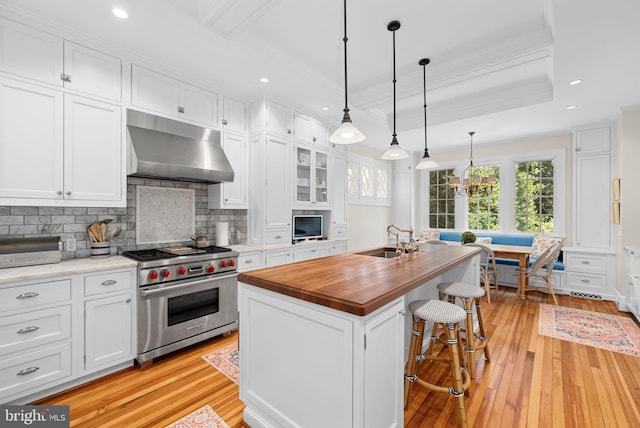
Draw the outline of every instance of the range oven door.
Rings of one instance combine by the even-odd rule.
[[[192,279],[140,288],[138,304],[138,356],[151,352],[146,358],[152,358],[164,353],[156,350],[169,346],[168,352],[178,349],[181,341],[184,347],[199,340],[187,340],[228,325],[229,328],[220,330],[217,335],[237,327],[238,319],[237,296],[237,280],[238,272],[230,274],[221,274],[200,279]]]

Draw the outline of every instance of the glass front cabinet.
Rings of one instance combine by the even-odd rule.
[[[329,185],[328,181],[330,176],[328,173],[329,163],[329,159],[328,152],[302,146],[296,146],[296,158],[295,156],[296,168],[295,181],[296,187],[294,203],[296,207],[302,208],[315,207],[325,207],[329,208],[329,197],[328,193]]]

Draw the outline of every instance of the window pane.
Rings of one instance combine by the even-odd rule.
[[[367,197],[373,197],[373,172],[371,168],[367,166],[363,165],[361,171],[361,195]]]
[[[468,198],[468,221],[470,229],[479,230],[499,230],[500,196],[499,166],[485,166],[475,168],[472,175],[477,175],[483,178],[495,174],[497,182],[491,186],[473,186],[473,195]]]
[[[357,163],[349,160],[347,168],[347,182],[349,195],[357,196],[358,192],[358,180]]]
[[[455,226],[453,221],[455,205],[454,200],[454,196],[448,185],[448,179],[454,175],[454,171],[450,168],[445,170],[433,170],[429,171],[429,176],[428,180],[429,184],[429,226],[432,228],[454,228]]]
[[[554,198],[553,162],[549,160],[520,162],[516,166],[516,189],[515,210],[516,230],[524,232],[553,232]]]

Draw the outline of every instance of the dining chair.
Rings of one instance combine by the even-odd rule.
[[[558,305],[558,301],[553,289],[552,279],[551,276],[554,268],[554,264],[558,259],[561,248],[560,243],[554,243],[543,252],[530,267],[526,269],[525,274],[527,282],[524,292],[531,291],[535,291],[550,294],[554,301],[555,305]],[[546,284],[547,289],[542,288],[529,285],[532,277],[538,277]]]
[[[498,272],[496,262],[496,257],[493,250],[486,245],[478,243],[467,243],[465,246],[481,248],[480,271],[481,281],[484,286],[488,302],[491,303],[490,290],[492,289],[496,290],[496,298],[498,291]],[[493,284],[490,282],[493,278]]]

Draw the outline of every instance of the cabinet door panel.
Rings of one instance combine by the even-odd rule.
[[[132,66],[132,105],[175,116],[178,114],[178,106],[179,102],[180,86],[178,81],[168,77],[140,67]]]
[[[122,169],[122,160],[121,111],[119,106],[100,102],[81,97],[67,95],[65,99],[65,198],[75,200],[97,200],[108,201],[121,199],[123,174]]]
[[[268,137],[266,151],[266,168],[267,190],[266,199],[267,203],[266,218],[266,223],[267,227],[277,227],[290,226],[291,216],[290,205],[288,201],[289,174],[290,164],[289,145],[287,141],[278,138]]]
[[[211,92],[198,87],[182,83],[181,86],[181,95],[180,106],[183,110],[178,112],[185,119],[217,127],[218,120],[217,117],[217,95]]]
[[[85,369],[87,370],[132,356],[132,316],[133,310],[132,297],[130,293],[113,297],[94,300],[85,302],[86,322],[85,353],[86,358]]]
[[[122,65],[120,59],[105,54],[86,47],[69,42],[65,42],[64,49],[64,69],[66,74],[70,76],[70,81],[64,83],[66,88],[109,99],[119,101],[121,100],[121,85]]]
[[[50,34],[17,23],[8,19],[0,18],[0,70],[31,78],[52,84],[62,86],[60,75],[63,69],[63,40]]]
[[[229,98],[223,97],[223,125],[225,130],[243,133],[246,129],[246,108],[244,103]]]
[[[267,110],[266,126],[267,130],[282,135],[291,135],[290,122],[290,111],[285,107],[267,100],[266,112]]]
[[[576,243],[578,247],[599,248],[610,248],[610,190],[611,186],[610,175],[610,157],[608,153],[599,155],[577,156],[576,161],[576,207]]]
[[[62,199],[63,181],[63,96],[59,91],[13,81],[9,79],[0,79],[0,197],[46,199]]]
[[[226,208],[247,208],[247,168],[246,164],[247,160],[247,144],[245,135],[240,135],[225,133],[223,137],[222,147],[234,171],[234,181],[213,185],[220,187],[219,206]]]

